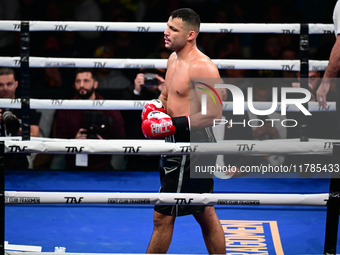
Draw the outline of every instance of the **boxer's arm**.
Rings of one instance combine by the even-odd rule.
[[[161,101],[166,111],[167,107],[167,103],[168,93],[167,89],[166,84],[164,84],[163,89],[158,99]]]
[[[192,94],[196,95],[196,98],[200,106],[202,103],[202,94],[206,94],[207,107],[206,108],[206,114],[204,115],[201,114],[202,107],[200,107],[200,111],[190,115],[190,121],[191,129],[213,126],[214,122],[214,119],[221,119],[222,115],[222,106],[220,102],[220,98],[222,101],[222,89],[214,88],[215,84],[219,84],[224,83],[220,77],[219,72],[215,64],[211,62],[202,61],[190,70],[190,77],[202,78],[202,81],[214,89],[217,93],[217,96],[211,89],[206,86],[195,83],[193,89],[195,93]],[[211,93],[212,97],[203,90],[202,89],[208,90]]]
[[[167,72],[165,76],[165,81],[161,94],[160,94],[158,99],[161,101],[165,109],[166,110],[167,110],[167,106],[168,92],[166,81],[168,80],[167,78],[169,70],[171,70],[174,59],[176,59],[176,54],[174,51],[170,56],[167,62]]]

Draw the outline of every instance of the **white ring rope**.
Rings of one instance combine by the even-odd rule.
[[[5,203],[8,204],[140,204],[163,205],[174,205],[178,204],[193,205],[282,205],[325,206],[329,196],[329,193],[317,194],[232,194],[215,194],[175,193],[93,193],[89,192],[84,193],[74,192],[27,192],[5,191]]]
[[[31,137],[31,140],[21,141],[21,137],[9,137],[5,138],[1,137],[0,141],[5,141],[5,153],[40,153],[63,154],[110,154],[133,155],[179,155],[183,154],[198,155],[218,155],[223,154],[246,155],[270,155],[274,153],[281,155],[332,155],[333,143],[340,143],[340,140],[333,140],[311,139],[307,142],[301,142],[297,139],[274,139],[261,141],[255,140],[226,140],[215,143],[168,143],[163,140],[131,140],[117,139],[113,140],[71,139],[63,139],[41,138]],[[293,172],[294,168],[289,171]]]
[[[57,99],[53,100],[49,99],[30,99],[30,108],[33,109],[69,109],[96,110],[142,110],[145,104],[151,100],[81,100],[69,100]],[[323,112],[336,111],[336,102],[328,102],[325,109],[319,106],[317,102],[308,102],[308,111],[313,112]],[[21,99],[0,99],[0,104],[2,108],[21,109]],[[266,110],[271,108],[272,104],[271,102],[253,102],[254,108],[258,110]],[[223,111],[233,111],[233,102],[223,102]],[[295,105],[287,105],[286,110],[288,112],[298,112],[301,110]],[[281,103],[278,102],[277,106],[276,111],[281,111]],[[245,103],[244,108],[245,112],[249,110],[248,104]]]
[[[143,68],[161,68],[166,69],[167,59],[121,59],[113,58],[115,59],[103,58],[53,58],[33,57],[29,57],[29,66],[37,68],[55,67],[72,68],[82,68],[87,67],[100,68],[98,67],[107,68],[115,68],[119,69],[136,68],[136,69]],[[261,69],[270,70],[300,71],[300,60],[250,60],[228,59],[211,59],[216,65],[218,69],[234,69],[257,70]],[[16,68],[20,68],[20,57],[0,57],[0,66],[4,66]],[[323,71],[327,68],[328,60],[309,60],[309,71]]]
[[[138,32],[163,32],[166,28],[166,23],[152,22],[87,22],[69,21],[65,22],[59,21],[29,21],[30,31],[115,31]],[[285,24],[241,23],[201,23],[200,32],[205,33],[205,32],[210,33],[275,33],[300,34],[300,24]],[[334,25],[330,24],[308,24],[309,28],[309,34],[323,34],[334,33]],[[11,31],[15,31],[19,32],[20,30],[21,21],[15,20],[9,21],[0,21],[0,30]]]

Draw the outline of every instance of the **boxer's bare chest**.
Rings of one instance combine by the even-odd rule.
[[[167,111],[170,116],[175,116],[190,115],[190,84],[189,65],[186,63],[175,62],[171,65],[170,65],[167,71],[166,81],[166,85],[168,93],[167,104]]]
[[[170,66],[167,74],[166,85],[168,90],[169,96],[178,96],[180,97],[187,96],[190,91],[190,81],[189,68],[189,64],[186,62],[173,61],[175,62]]]

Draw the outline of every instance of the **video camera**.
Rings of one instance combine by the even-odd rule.
[[[7,133],[9,133],[13,135],[16,135],[18,132],[21,125],[19,121],[9,109],[2,109],[2,120],[6,127]]]
[[[84,123],[86,126],[86,131],[82,132],[83,134],[87,134],[87,139],[98,139],[97,134],[100,135],[102,135],[102,133],[104,130],[106,126],[104,123],[103,113],[101,112],[96,112],[86,111],[84,114]]]

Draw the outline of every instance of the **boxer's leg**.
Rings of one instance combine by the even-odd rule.
[[[195,218],[200,225],[202,230],[203,237],[209,254],[226,254],[225,238],[223,230],[220,222],[213,206],[206,206],[204,212],[200,214],[194,214]]]
[[[173,231],[175,219],[175,215],[164,215],[155,211],[154,212],[154,219],[153,217],[154,224],[154,228],[153,232],[147,251],[147,253],[166,253],[169,248],[171,242]]]

